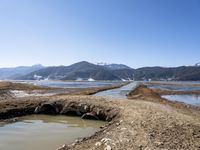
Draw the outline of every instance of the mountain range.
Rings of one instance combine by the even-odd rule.
[[[71,66],[67,66],[47,67],[42,69],[41,69],[28,74],[20,77],[16,79],[30,80],[39,79],[44,79],[63,80],[90,80],[88,79],[97,80],[133,80],[133,69],[128,67],[128,66],[123,65],[123,67],[115,67],[119,65],[113,63],[113,67],[109,65],[110,66],[104,65],[97,65],[84,61],[69,65]]]
[[[4,68],[0,69],[0,79],[2,80],[6,79],[27,80],[43,80],[47,79],[56,80],[91,80],[89,81],[98,80],[169,80],[192,81],[200,81],[200,66],[198,65],[191,66],[169,67],[146,67],[135,69],[132,68],[123,64],[106,64],[102,63],[98,64],[94,64],[84,61],[67,66],[59,66],[45,67],[41,65],[36,65],[28,67]]]
[[[37,65],[29,66],[22,66],[10,68],[0,68],[0,79],[3,80],[10,79],[14,79],[30,73],[40,69],[45,68],[42,65],[38,64]]]

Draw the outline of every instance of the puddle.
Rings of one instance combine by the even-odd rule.
[[[19,117],[17,122],[10,123],[6,124],[0,124],[0,150],[37,150],[35,149],[42,150],[54,150],[63,145],[64,144],[70,143],[74,141],[78,138],[90,136],[91,135],[98,131],[100,126],[105,125],[105,122],[101,121],[91,120],[84,120],[78,117],[59,116],[39,115],[31,115],[27,116]]]
[[[200,95],[163,95],[162,97],[172,101],[184,102],[184,103],[196,106],[200,106]]]

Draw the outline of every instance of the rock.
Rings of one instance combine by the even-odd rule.
[[[102,143],[100,142],[96,142],[95,145],[96,146],[98,147],[102,145]]]
[[[121,128],[121,130],[126,130],[128,128]]]
[[[107,143],[112,140],[108,138],[104,138],[100,141],[103,143]]]
[[[95,115],[92,113],[86,113],[80,118],[85,119],[92,119],[99,120],[99,118]]]
[[[109,145],[105,145],[107,146],[103,149],[106,150],[112,150],[111,146]]]

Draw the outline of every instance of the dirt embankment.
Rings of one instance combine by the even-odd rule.
[[[152,90],[152,89],[147,88],[147,86],[142,84],[141,84],[138,86],[126,96],[128,96],[128,98],[136,99],[137,98],[142,98],[140,99],[147,98],[156,98],[156,99],[160,98],[160,95]]]
[[[162,104],[164,105],[168,105],[174,108],[182,110],[188,109],[189,111],[194,109],[196,110],[200,110],[200,107],[196,106],[194,106],[180,102],[172,101],[170,101],[166,99],[161,97],[164,94],[159,92],[158,91],[160,90],[156,90],[148,88],[147,85],[144,85],[143,84],[139,85],[139,86],[135,88],[136,89],[132,91],[126,96],[130,99],[138,99],[142,100],[149,101]],[[160,91],[162,91],[161,89]],[[174,92],[176,92],[175,90]]]
[[[0,119],[6,119],[28,114],[37,113],[59,114],[68,115],[77,115],[81,117],[84,113],[91,117],[96,116],[95,118],[109,121],[107,125],[101,128],[101,130],[92,136],[78,140],[76,142],[69,145],[64,145],[59,148],[59,150],[67,150],[71,149],[76,150],[125,150],[140,150],[173,149],[196,150],[200,149],[200,115],[199,111],[191,109],[177,109],[169,105],[165,105],[161,103],[156,103],[156,102],[138,98],[131,100],[118,101],[108,98],[89,96],[53,96],[49,97],[35,97],[23,98],[12,100],[6,100],[0,101]]]
[[[60,88],[56,88],[44,87],[32,85],[30,84],[16,83],[5,81],[1,81],[0,84],[0,90],[49,90],[62,89]]]
[[[108,121],[108,123],[92,136],[78,140],[71,144],[65,143],[58,150],[114,150],[167,150],[175,149],[188,150],[200,150],[200,111],[181,104],[180,105],[160,98],[159,94],[148,88],[145,86],[141,85],[129,94],[129,100],[120,100],[116,101],[116,99],[91,96],[81,96],[61,95],[45,97],[28,97],[24,98],[8,99],[0,101],[0,120],[4,121],[8,119],[7,121],[16,121],[17,119],[13,119],[11,118],[34,113],[55,114],[70,115],[76,115],[85,118],[99,119]]]

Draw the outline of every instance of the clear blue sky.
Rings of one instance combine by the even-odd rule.
[[[6,67],[22,65],[30,65],[40,63],[47,66],[52,65],[67,65],[84,60],[93,62],[123,63],[135,68],[146,66],[169,66],[192,65],[200,60],[200,0],[0,0],[0,67]]]

